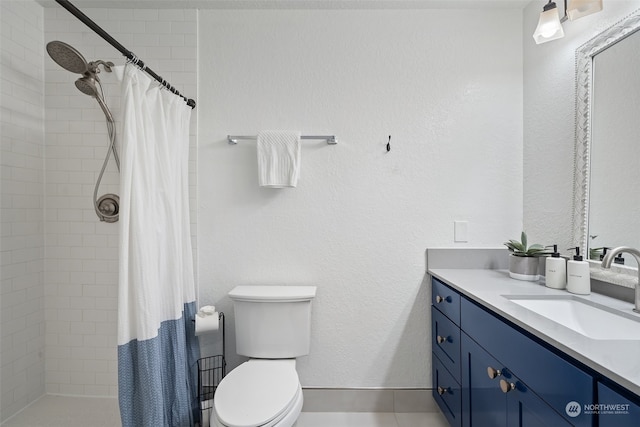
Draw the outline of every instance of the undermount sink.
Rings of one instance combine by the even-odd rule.
[[[597,340],[640,340],[640,317],[618,311],[596,303],[570,295],[542,295],[538,296],[528,295],[501,295],[505,298],[529,310],[585,336]]]

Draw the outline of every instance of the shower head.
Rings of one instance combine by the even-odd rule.
[[[76,80],[75,85],[81,92],[94,98],[95,98],[99,105],[103,111],[106,117],[107,121],[113,123],[114,121],[113,117],[109,109],[104,100],[98,77],[87,73],[82,77]]]
[[[75,86],[83,93],[90,96],[95,97],[100,96],[98,90],[96,83],[96,79],[94,77],[85,75],[85,76],[80,78],[75,81]]]
[[[88,63],[80,52],[71,46],[61,41],[51,41],[46,45],[47,52],[54,61],[63,68],[71,72],[79,74],[83,74],[89,71]]]

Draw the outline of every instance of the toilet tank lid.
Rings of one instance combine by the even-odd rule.
[[[241,301],[270,301],[274,302],[291,301],[305,301],[313,299],[316,294],[316,286],[298,286],[276,285],[242,285],[236,287],[229,292],[229,296],[232,300]]]

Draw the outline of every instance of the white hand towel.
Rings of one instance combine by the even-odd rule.
[[[292,131],[263,131],[258,133],[257,144],[257,151],[259,182],[259,186],[273,188],[296,187],[299,175],[300,163],[300,132]]]
[[[215,306],[208,305],[206,306],[201,307],[197,313],[198,316],[203,317],[211,315],[216,314],[215,307]]]

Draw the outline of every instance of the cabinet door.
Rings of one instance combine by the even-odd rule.
[[[516,377],[514,376],[510,378],[502,378],[501,391],[505,392],[507,396],[507,426],[522,427],[546,427],[550,426],[557,427],[570,427],[573,425],[559,414]]]
[[[499,386],[499,381],[505,368],[488,353],[464,333],[461,333],[461,340],[462,390],[462,403],[463,425],[470,427],[507,427],[506,408],[506,402],[507,394],[503,393]]]
[[[601,383],[598,383],[598,406],[592,409],[598,413],[599,427],[635,427],[640,425],[640,397],[635,402],[629,399]],[[591,411],[591,407],[587,406],[586,409]]]

